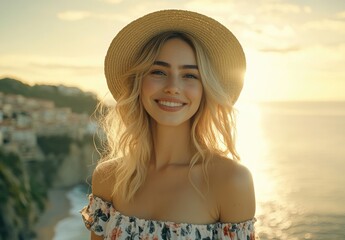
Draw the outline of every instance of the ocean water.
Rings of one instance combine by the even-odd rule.
[[[240,154],[243,158],[243,162],[252,170],[256,189],[257,207],[257,231],[261,239],[345,239],[345,137],[345,102],[315,102],[313,103],[268,103],[257,105],[245,105],[239,108],[238,143]]]
[[[83,185],[77,186],[67,193],[67,197],[70,201],[71,206],[70,211],[70,216],[60,221],[55,227],[55,235],[53,240],[82,240],[90,238],[90,233],[86,229],[81,219],[81,216],[79,212],[82,208],[82,207],[87,205],[88,203],[87,193],[88,189]]]
[[[261,240],[272,239],[302,239],[345,240],[345,102],[292,102],[284,103],[241,104],[237,106],[238,112],[238,137],[237,146],[243,162],[252,171],[256,192],[257,210],[256,215],[257,221],[256,226],[257,232]],[[72,204],[70,217],[63,220],[56,226],[56,235],[54,240],[67,239],[88,239],[89,233],[84,227],[78,212],[87,202],[85,189],[77,187],[67,194]]]

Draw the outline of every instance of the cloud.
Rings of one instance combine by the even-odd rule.
[[[48,57],[43,55],[20,55],[12,54],[8,55],[4,54],[0,56],[1,76],[13,76],[17,79],[23,79],[29,84],[63,84],[67,86],[75,86],[87,91],[95,92],[101,96],[104,96],[106,92],[108,92],[103,73],[103,57],[94,57],[96,56],[88,57],[64,57],[52,56]]]
[[[345,19],[345,11],[343,11],[336,14],[337,19],[338,18],[341,19]]]
[[[295,31],[294,30],[291,26],[287,25],[280,27],[275,25],[269,24],[259,27],[261,28],[258,31],[262,34],[269,36],[276,37],[290,37],[295,35]]]
[[[0,57],[0,64],[4,70],[10,73],[13,72],[22,72],[39,75],[44,74],[48,75],[53,73],[57,74],[78,75],[94,75],[101,74],[103,71],[102,63],[103,63],[102,59],[92,58],[76,58],[54,57],[49,57],[37,55],[4,55]]]
[[[320,20],[307,22],[304,26],[305,28],[313,30],[328,31],[333,31],[339,33],[345,33],[345,21],[330,19],[324,19]]]
[[[241,38],[244,45],[245,46],[256,49],[263,52],[276,52],[285,53],[289,52],[298,51],[302,45],[299,41],[299,37],[296,37],[298,34],[293,26],[289,25],[276,25],[271,23],[269,24],[262,24],[258,23],[239,29]]]
[[[57,14],[58,18],[62,20],[70,21],[74,21],[81,20],[87,18],[91,16],[91,13],[87,11],[65,11]]]
[[[337,78],[335,79],[344,80],[345,73],[343,69],[345,62],[344,55],[345,57],[345,44],[329,46],[321,45],[314,45],[307,47],[305,47],[296,53],[289,56],[284,59],[290,62],[290,66],[293,63],[296,72],[305,73],[303,74],[315,76],[324,80],[328,79],[332,76],[337,76]]]
[[[311,12],[311,8],[308,6],[302,6],[294,4],[275,2],[277,3],[266,3],[259,7],[259,11],[263,13],[264,13],[273,14],[271,13],[278,14],[290,14],[309,13]]]
[[[122,0],[99,0],[99,1],[112,4],[118,4],[124,1]]]
[[[128,15],[118,14],[111,14],[95,13],[87,11],[65,11],[57,14],[57,15],[60,20],[69,21],[76,21],[80,20],[89,19],[88,18],[101,20],[118,21],[122,21],[127,22],[129,21],[129,17]]]
[[[231,10],[233,10],[235,6],[233,2],[231,1],[224,1],[220,0],[216,1],[210,0],[193,0],[191,1],[187,1],[185,5],[186,8],[199,12],[203,13],[213,13],[211,12],[217,13],[221,13],[221,14],[218,15],[222,15],[222,13],[227,13],[232,12]]]
[[[297,46],[287,46],[289,47],[275,48],[263,48],[258,51],[264,52],[275,53],[285,53],[296,52],[301,50],[301,48]]]
[[[38,63],[32,62],[28,64],[30,65],[29,66],[36,68],[47,69],[52,70],[56,70],[71,71],[81,73],[86,73],[90,74],[95,73],[100,73],[102,72],[102,68],[101,66],[89,65],[76,65],[72,64],[52,63]]]

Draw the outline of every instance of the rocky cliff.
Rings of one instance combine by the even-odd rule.
[[[53,187],[64,188],[73,186],[82,183],[90,183],[93,170],[96,164],[98,159],[98,155],[93,144],[87,143],[81,146],[75,143],[71,143],[69,152],[64,158],[57,170],[56,175],[53,182]]]

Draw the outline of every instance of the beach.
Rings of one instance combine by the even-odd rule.
[[[87,197],[90,192],[89,186],[85,184],[81,184],[75,186],[69,190],[66,194],[70,204],[70,207],[68,216],[60,221],[55,226],[55,232],[53,240],[68,240],[89,239],[90,233],[86,228],[82,220],[80,213],[81,209],[88,204],[88,197]]]
[[[71,206],[70,201],[67,196],[67,192],[71,190],[68,188],[64,188],[62,189],[50,189],[48,192],[48,200],[46,204],[46,209],[41,215],[36,225],[35,226],[35,230],[37,234],[36,240],[44,240],[53,239],[55,235],[55,228],[59,222],[63,219],[67,218],[70,214],[70,210]]]

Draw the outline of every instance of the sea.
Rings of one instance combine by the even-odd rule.
[[[237,147],[243,163],[251,170],[254,180],[257,206],[256,213],[256,232],[261,240],[272,239],[284,239],[293,240],[302,239],[325,240],[345,240],[345,102],[267,102],[263,103],[241,103],[237,106]],[[71,201],[70,217],[60,221],[55,228],[56,232],[54,240],[68,240],[89,239],[89,233],[84,226],[78,211],[87,204],[87,189],[83,186],[77,186],[66,195]]]

